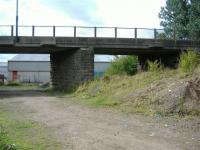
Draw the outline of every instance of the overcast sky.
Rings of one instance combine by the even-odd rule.
[[[137,27],[156,28],[160,28],[160,21],[158,17],[158,14],[160,10],[160,7],[165,5],[166,0],[19,0],[19,25],[48,25],[52,26],[55,25],[80,26],[78,25],[87,26],[104,26]],[[15,25],[16,7],[16,0],[0,0],[0,24],[9,25]],[[0,61],[6,60],[10,56],[6,55],[0,55]]]

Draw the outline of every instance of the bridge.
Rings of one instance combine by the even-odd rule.
[[[140,63],[142,67],[145,67],[145,63],[148,59],[152,60],[159,59],[164,65],[172,67],[174,66],[181,51],[186,50],[190,48],[200,50],[200,41],[195,41],[191,39],[184,40],[176,37],[176,30],[172,32],[173,37],[169,38],[163,37],[164,29],[135,28],[104,27],[94,27],[72,26],[19,26],[19,36],[15,37],[15,27],[6,25],[7,26],[0,26],[0,53],[49,53],[51,61],[51,76],[53,85],[57,90],[68,89],[87,80],[93,79],[93,74],[94,54],[126,55],[137,55]]]

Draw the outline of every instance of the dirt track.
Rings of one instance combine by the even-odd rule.
[[[198,150],[200,147],[200,131],[191,129],[178,129],[173,123],[160,120],[154,118],[135,115],[126,115],[112,110],[100,109],[92,109],[72,103],[69,97],[59,98],[48,96],[40,92],[20,91],[16,92],[4,92],[0,92],[1,95],[0,102],[10,107],[27,115],[32,119],[39,122],[46,127],[50,127],[55,129],[55,136],[67,149],[82,150],[190,150]],[[196,124],[200,125],[199,119]]]

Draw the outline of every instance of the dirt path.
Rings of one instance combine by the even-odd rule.
[[[190,150],[198,150],[200,147],[200,138],[199,131],[187,130],[178,130],[177,127],[169,124],[164,124],[164,120],[159,122],[152,118],[133,115],[126,115],[106,109],[93,109],[78,105],[73,104],[71,101],[66,100],[70,98],[61,98],[51,97],[39,92],[25,92],[19,91],[20,94],[9,92],[9,94],[4,91],[4,97],[0,97],[0,102],[1,102],[16,110],[24,113],[34,120],[39,122],[45,126],[53,128],[56,130],[55,136],[67,149],[82,150]],[[198,126],[199,122],[197,122]]]

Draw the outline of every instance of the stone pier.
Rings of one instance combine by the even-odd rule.
[[[65,90],[70,90],[77,86],[78,85],[86,81],[93,79],[94,71],[94,53],[93,49],[89,48],[78,48],[80,49],[72,50],[68,50],[60,52],[55,52],[50,54],[51,68],[51,77],[53,86],[55,89],[60,91]]]

